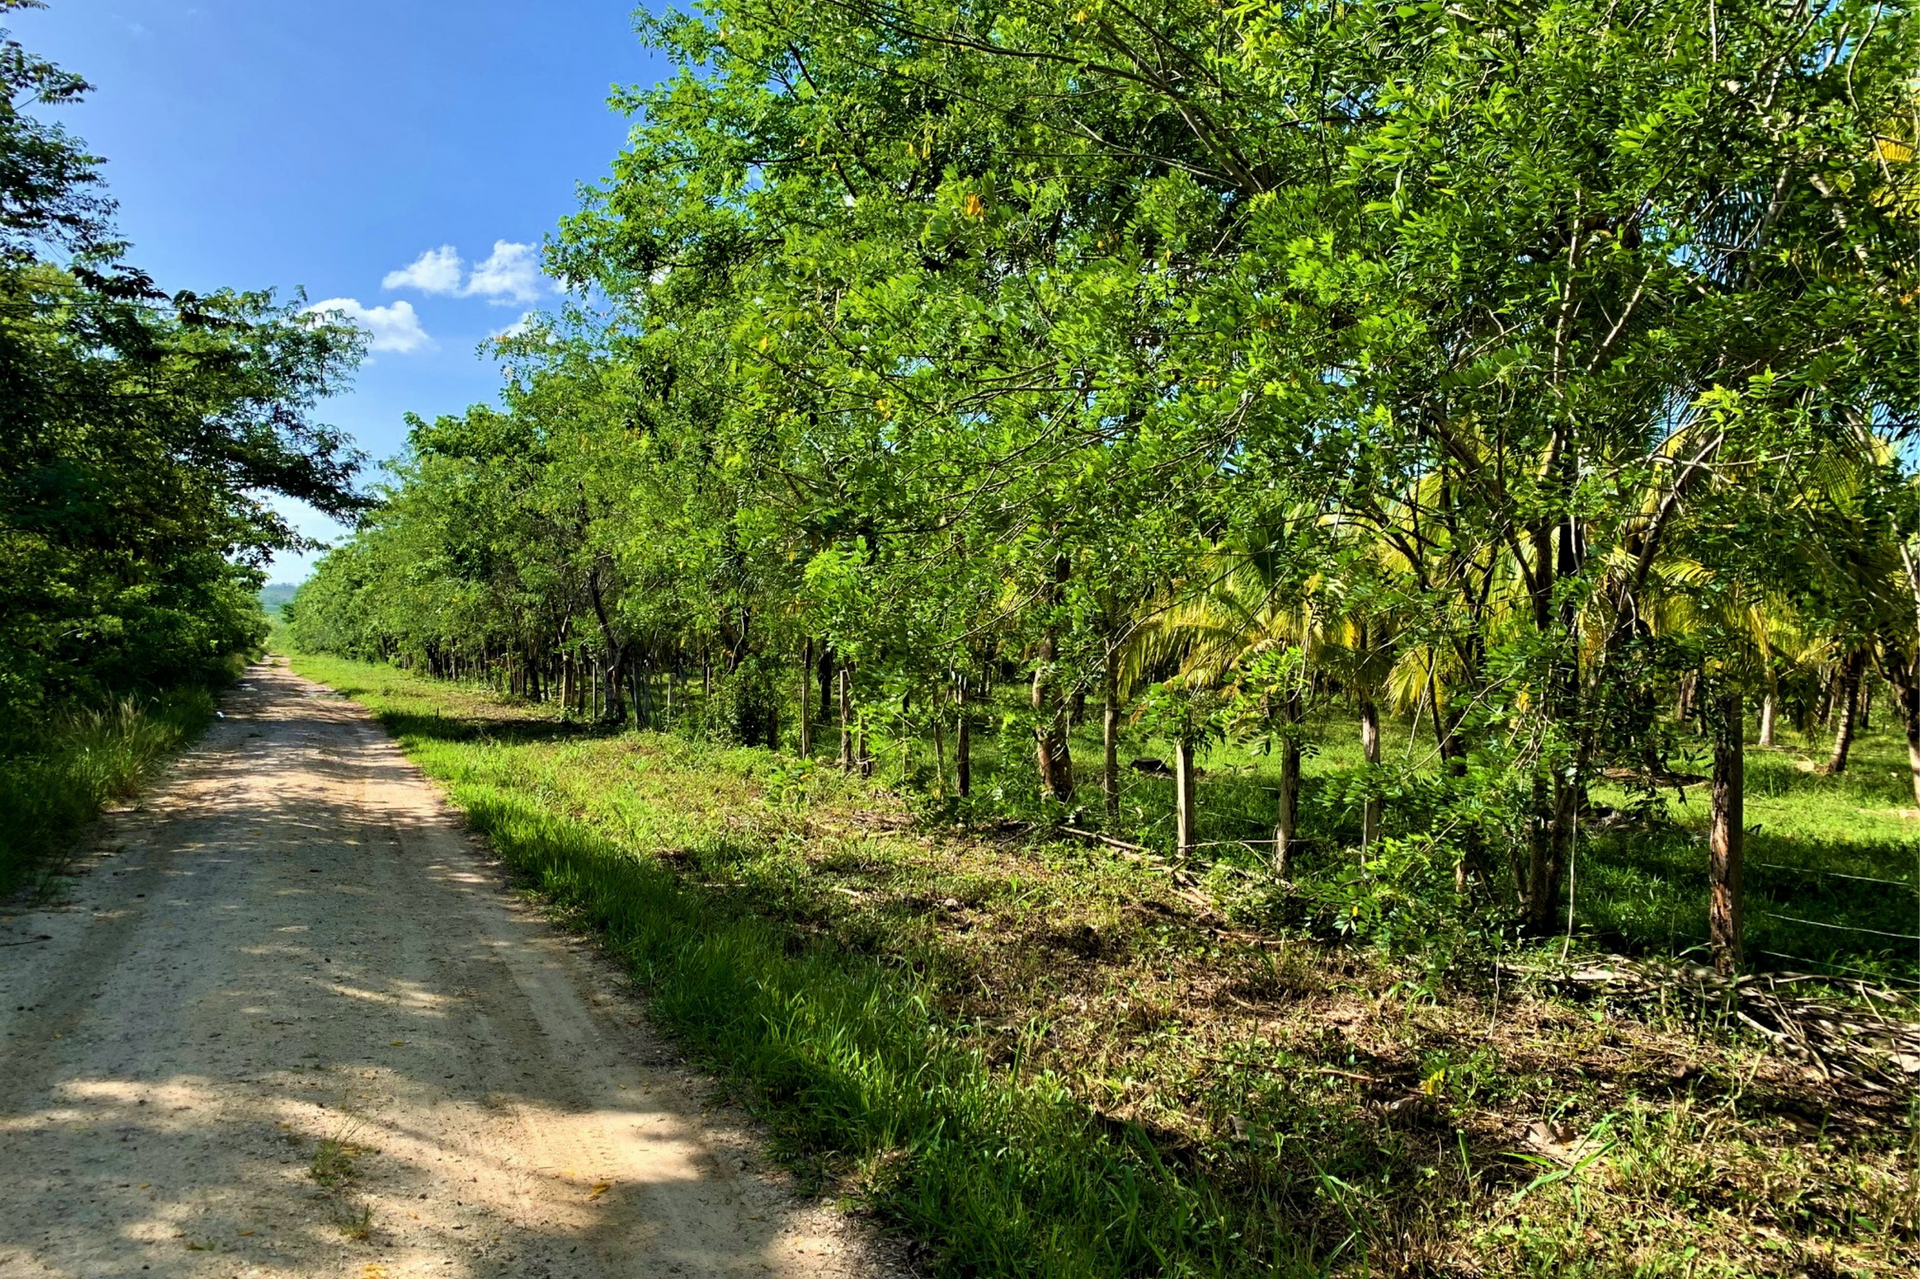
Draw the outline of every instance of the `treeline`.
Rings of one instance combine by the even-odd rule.
[[[126,245],[115,238],[96,158],[45,114],[80,99],[89,86],[0,34],[0,726],[0,747],[31,736],[57,712],[196,679],[264,637],[264,620],[255,598],[266,553],[299,545],[301,539],[264,501],[283,493],[344,514],[359,502],[349,487],[356,460],[340,435],[309,420],[308,412],[353,367],[362,341],[349,326],[305,322],[266,293],[167,293],[125,259]],[[0,13],[34,6],[30,0],[0,0]]]
[[[0,793],[0,891],[29,852],[85,816],[183,733],[182,695],[220,678],[267,633],[256,593],[267,553],[303,543],[265,501],[278,492],[345,515],[363,504],[350,485],[357,458],[339,434],[310,420],[310,411],[356,363],[363,339],[349,326],[308,320],[267,293],[164,291],[125,258],[94,157],[47,115],[80,99],[89,86],[0,33],[0,754],[9,775]],[[140,722],[144,704],[166,703],[152,724]],[[0,0],[0,14],[34,6],[31,0]],[[109,764],[123,745],[126,768]]]
[[[1713,746],[1713,941],[1722,966],[1738,964],[1743,726],[1837,680],[1848,707],[1871,670],[1896,690],[1920,781],[1920,491],[1914,483],[1916,201],[1911,7],[1860,0],[1539,0],[1417,4],[825,3],[797,8],[745,1],[644,20],[643,36],[681,66],[673,81],[616,98],[636,118],[630,145],[547,247],[575,301],[500,348],[510,367],[501,407],[416,422],[385,503],[297,597],[292,624],[306,646],[491,677],[528,696],[585,699],[607,720],[655,722],[681,677],[711,686],[707,722],[743,741],[803,747],[825,722],[847,767],[872,758],[871,735],[932,741],[963,792],[971,715],[988,681],[1019,680],[1031,768],[1052,802],[1116,812],[1124,731],[1173,741],[1181,844],[1192,842],[1193,752],[1228,736],[1274,753],[1273,862],[1283,877],[1300,851],[1299,777],[1316,704],[1345,707],[1363,744],[1361,856],[1442,874],[1550,929],[1589,785],[1604,775],[1648,790],[1667,777],[1679,706]],[[1422,724],[1433,757],[1398,766],[1382,759],[1383,714]],[[1102,759],[1075,759],[1069,725],[1102,715]]]

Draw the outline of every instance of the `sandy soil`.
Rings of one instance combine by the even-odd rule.
[[[224,704],[225,717],[138,808],[107,817],[65,900],[49,908],[0,907],[0,1276],[353,1277],[856,1276],[883,1269],[835,1211],[792,1196],[734,1114],[704,1107],[709,1089],[639,1022],[638,1003],[605,964],[510,897],[495,866],[363,710],[278,666],[259,666]]]

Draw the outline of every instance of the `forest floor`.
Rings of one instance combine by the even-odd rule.
[[[1453,956],[1402,954],[1238,923],[1154,859],[1002,825],[961,830],[917,815],[894,793],[808,762],[651,733],[593,732],[486,692],[332,658],[296,657],[300,669],[365,702],[552,910],[603,937],[643,980],[653,1017],[768,1121],[786,1164],[921,1242],[932,1264],[974,1274],[1797,1276],[1910,1275],[1920,1263],[1920,1112],[1907,1094],[1853,1087],[1773,1054],[1720,1011],[1680,995],[1630,1005]]]
[[[592,1279],[622,1274],[849,1276],[882,1273],[858,1231],[831,1207],[793,1193],[791,1176],[763,1159],[751,1124],[642,1023],[624,976],[592,946],[560,933],[506,888],[499,870],[363,709],[274,662],[256,666],[223,702],[224,716],[141,803],[107,815],[50,899],[0,903],[0,1275],[15,1277],[250,1276],[279,1279],[505,1276]]]

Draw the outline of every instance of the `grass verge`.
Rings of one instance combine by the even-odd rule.
[[[1238,929],[1200,909],[1152,867],[1102,849],[975,836],[916,824],[892,796],[808,763],[648,734],[591,735],[477,692],[337,659],[296,657],[296,670],[367,702],[513,867],[575,921],[599,931],[647,986],[652,1016],[755,1099],[788,1159],[926,1243],[944,1270],[978,1276],[1508,1274],[1630,1276],[1910,1274],[1916,1264],[1915,1115],[1889,1099],[1841,1093],[1731,1034],[1695,1034],[1704,1010],[1679,1008],[1650,1020],[1350,948]]]
[[[214,718],[214,696],[204,688],[188,687],[145,700],[124,699],[106,708],[66,714],[0,762],[0,899],[28,885],[44,886],[62,868],[75,835],[109,803],[132,796],[184,745],[198,736]]]

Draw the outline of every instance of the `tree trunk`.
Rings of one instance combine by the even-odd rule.
[[[1381,735],[1378,708],[1371,688],[1362,684],[1358,691],[1359,710],[1363,755],[1368,767],[1368,794],[1363,803],[1362,818],[1362,850],[1370,850],[1378,839],[1381,816],[1381,801],[1374,792],[1378,780],[1376,775],[1381,761]]]
[[[1175,772],[1176,824],[1178,852],[1184,858],[1192,852],[1195,841],[1194,753],[1193,743],[1183,737],[1175,742],[1176,765]]]
[[[1882,663],[1883,672],[1888,680],[1900,711],[1908,746],[1911,782],[1916,808],[1920,810],[1920,647],[1912,658],[1890,652]]]
[[[1120,708],[1118,702],[1118,647],[1109,641],[1106,648],[1103,669],[1103,744],[1102,789],[1105,813],[1110,820],[1117,820],[1119,813],[1118,732]]]
[[[931,722],[936,756],[936,788],[938,798],[945,799],[947,778],[945,771],[946,765],[944,739],[943,718],[938,713],[936,704]]]
[[[956,717],[955,738],[956,793],[962,799],[971,795],[970,729],[967,697],[968,689],[967,677],[963,673],[956,678],[955,691]]]
[[[1298,838],[1298,808],[1301,756],[1297,730],[1304,714],[1303,697],[1296,687],[1282,697],[1281,708],[1285,730],[1281,747],[1281,764],[1274,839],[1274,866],[1276,877],[1288,880]]]
[[[1070,801],[1073,791],[1072,767],[1063,708],[1058,703],[1053,677],[1054,638],[1050,630],[1043,642],[1041,656],[1032,676],[1031,705],[1035,715],[1036,764],[1043,789],[1062,802]]]
[[[1728,691],[1716,697],[1712,712],[1713,762],[1710,840],[1710,936],[1715,970],[1724,975],[1732,975],[1740,967],[1742,939],[1742,882],[1744,847],[1744,760],[1743,751],[1744,703],[1739,691]]]
[[[1031,685],[1031,706],[1035,716],[1036,760],[1041,785],[1056,799],[1064,803],[1071,800],[1074,785],[1065,709],[1060,703],[1054,670],[1058,655],[1058,640],[1056,627],[1050,616],[1043,630]],[[1057,603],[1060,585],[1067,580],[1068,562],[1065,556],[1057,556],[1053,570],[1053,585],[1043,592],[1041,605],[1049,611]]]
[[[1776,744],[1776,727],[1778,704],[1777,679],[1769,675],[1769,691],[1764,695],[1759,726],[1758,745],[1764,748],[1773,748]]]
[[[1528,821],[1527,839],[1528,855],[1524,896],[1527,928],[1537,936],[1552,929],[1554,878],[1552,874],[1548,811],[1548,780],[1544,764],[1539,764],[1533,779]]]
[[[1847,656],[1840,671],[1835,699],[1837,722],[1835,736],[1829,758],[1824,771],[1832,776],[1844,773],[1856,727],[1860,686],[1866,654],[1863,650]]]
[[[804,643],[800,672],[798,734],[798,753],[803,758],[810,758],[812,749],[810,700],[813,680],[813,667],[814,641],[810,636]]]
[[[838,673],[840,737],[837,765],[844,771],[851,771],[854,764],[854,754],[850,676],[850,669],[843,665]]]
[[[823,719],[831,713],[829,708],[834,704],[833,682],[837,664],[830,645],[823,642],[819,647],[817,662],[818,700]]]
[[[905,788],[911,775],[912,749],[914,735],[910,721],[910,694],[902,694],[899,715],[901,735],[901,788]]]

